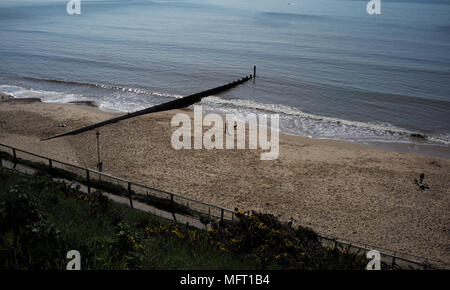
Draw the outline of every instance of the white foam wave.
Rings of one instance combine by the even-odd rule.
[[[95,84],[96,87],[98,87],[106,89],[111,89],[119,91],[127,92],[137,94],[153,95],[154,96],[172,98],[182,98],[183,96],[175,94],[163,93],[162,92],[150,91],[144,89],[130,88],[112,85],[100,84]]]
[[[40,98],[43,102],[54,103],[65,103],[75,101],[88,101],[88,100],[79,95],[75,94],[60,92],[40,90],[30,89],[25,88],[16,86],[6,85],[0,85],[0,91],[10,95],[16,98]]]
[[[391,125],[386,123],[382,124],[363,122],[353,121],[337,118],[321,116],[303,112],[302,110],[296,108],[278,104],[265,104],[250,100],[244,100],[236,99],[226,100],[215,96],[211,96],[203,100],[206,102],[217,104],[226,105],[256,110],[265,111],[271,113],[275,113],[293,116],[297,116],[303,118],[322,122],[335,123],[333,124],[352,126],[377,131],[386,131],[394,133],[397,132],[407,134],[414,134],[411,131]]]
[[[444,135],[437,135],[427,136],[418,134],[426,138],[412,138],[410,136],[418,133],[386,123],[362,122],[323,116],[307,113],[297,108],[278,104],[267,104],[249,100],[235,99],[227,100],[213,95],[202,100],[201,104],[207,109],[224,113],[258,113],[263,112],[267,114],[273,113],[280,115],[280,128],[282,132],[289,134],[307,136],[311,138],[346,140],[351,141],[367,141],[424,142],[429,142],[450,145],[450,136]],[[138,97],[142,94],[150,94],[157,97],[178,98],[183,96],[173,94],[154,92],[136,89],[116,87],[104,84],[105,88],[114,89],[115,92],[102,96],[94,100],[99,104],[99,108],[107,111],[124,112],[131,112],[146,108],[156,104],[154,99]],[[31,89],[10,85],[0,85],[0,91],[18,98],[40,98],[43,102],[56,103],[64,103],[76,101],[91,101],[78,94]]]
[[[227,100],[216,96],[211,96],[202,100],[202,104],[214,110],[218,110],[224,113],[237,112],[241,113],[252,112],[256,113],[260,112],[276,114],[280,114],[280,123],[281,131],[288,134],[307,136],[311,138],[322,139],[328,139],[354,141],[368,141],[373,140],[382,141],[411,142],[413,143],[418,142],[450,144],[450,136],[438,135],[428,136],[386,123],[378,122],[363,122],[323,116],[307,113],[297,108],[292,107],[279,104],[266,104],[250,100],[234,99]],[[414,133],[424,137],[425,138],[411,138]]]

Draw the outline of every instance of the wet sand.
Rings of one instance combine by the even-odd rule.
[[[260,161],[260,150],[174,150],[171,145],[171,135],[177,128],[169,126],[174,113],[184,112],[192,116],[191,110],[175,110],[134,118],[100,128],[101,150],[104,172],[160,189],[184,195],[198,200],[233,209],[252,210],[272,213],[284,220],[294,217],[299,225],[308,225],[320,233],[396,251],[443,261],[450,263],[450,160],[446,159],[380,149],[346,142],[326,140],[314,140],[304,137],[280,135],[280,157],[274,161]],[[69,104],[45,104],[35,100],[14,100],[0,102],[0,143],[9,145],[60,160],[91,168],[96,168],[97,154],[95,131],[87,132],[77,135],[46,141],[39,139],[110,118],[118,114],[104,112],[94,107]],[[413,181],[423,172],[430,190],[422,191]]]

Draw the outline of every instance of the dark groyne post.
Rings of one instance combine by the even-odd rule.
[[[256,66],[254,66],[254,71],[253,76],[254,80],[256,76]]]
[[[184,108],[201,101],[201,99],[212,95],[220,93],[237,86],[251,79],[252,75],[244,77],[244,78],[225,85],[208,90],[185,97],[150,107],[145,109],[119,116],[114,118],[90,125],[74,130],[64,133],[52,136],[42,139],[43,141],[61,137],[71,135],[75,135],[80,133],[98,128],[108,124],[116,123],[123,120],[151,113],[159,112],[176,109]]]

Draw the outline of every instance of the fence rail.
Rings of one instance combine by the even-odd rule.
[[[104,187],[111,188],[114,192],[110,193],[120,193],[129,197],[131,206],[133,206],[133,200],[148,202],[152,205],[163,207],[163,209],[176,209],[181,210],[185,209],[184,213],[188,213],[194,217],[198,218],[202,215],[215,219],[226,220],[235,220],[235,211],[199,201],[177,194],[168,192],[137,183],[118,177],[113,176],[105,173],[46,157],[7,145],[0,144],[0,152],[6,153],[12,157],[14,163],[29,162],[33,163],[31,167],[37,166],[53,170],[62,170],[66,172],[65,177],[84,183],[90,192],[91,188]],[[72,174],[72,176],[68,176],[67,173]]]
[[[69,179],[85,182],[89,192],[96,185],[104,186],[106,183],[113,190],[121,189],[121,193],[126,193],[130,200],[130,206],[133,207],[133,200],[148,201],[150,205],[159,206],[169,210],[173,210],[179,207],[178,210],[189,209],[191,212],[184,212],[194,217],[198,218],[202,215],[221,221],[227,220],[232,221],[236,219],[234,211],[229,209],[199,201],[173,193],[168,192],[137,183],[94,170],[60,161],[16,148],[8,145],[0,144],[0,167],[2,167],[2,151],[12,157],[14,164],[20,164],[24,162],[32,162],[31,168],[38,166],[52,170],[62,170],[73,175],[71,176],[65,176]],[[324,246],[328,245],[337,248],[339,247],[346,250],[357,253],[363,251],[377,250],[379,252],[383,262],[393,268],[412,269],[450,269],[450,264],[440,261],[431,261],[425,258],[402,253],[403,256],[397,256],[395,251],[385,252],[386,249],[360,244],[342,240],[336,238],[319,235],[318,238]],[[166,201],[165,205],[160,203]],[[407,255],[412,258],[406,258]]]

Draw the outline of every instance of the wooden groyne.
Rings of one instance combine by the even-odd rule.
[[[226,91],[248,81],[254,77],[249,75],[228,84],[188,96],[168,102],[150,107],[145,109],[130,113],[114,118],[77,129],[64,133],[52,136],[42,139],[44,141],[65,136],[71,135],[75,135],[80,133],[98,128],[103,126],[121,121],[127,119],[151,113],[159,112],[176,109],[184,108],[189,106],[198,102],[203,98]]]

